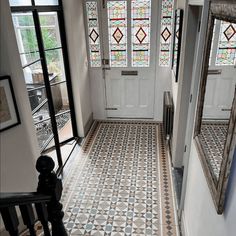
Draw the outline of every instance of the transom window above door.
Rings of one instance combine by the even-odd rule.
[[[86,2],[86,7],[88,30],[88,38],[90,62],[91,67],[101,67],[101,35],[99,32],[99,21],[101,20],[103,24],[103,32],[102,36],[104,47],[108,46],[109,54],[109,63],[110,67],[149,67],[150,61],[150,45],[151,31],[150,33],[151,25],[151,0],[133,0],[129,1],[107,0],[102,11],[106,17],[105,21],[98,18],[99,6],[98,1],[90,1]],[[104,30],[104,24],[106,28]]]

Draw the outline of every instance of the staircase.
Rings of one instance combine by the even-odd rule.
[[[19,236],[19,229],[18,231],[19,224],[19,217],[16,210],[16,207],[19,207],[20,213],[22,217],[24,225],[28,228],[31,236],[36,236],[36,233],[34,227],[36,220],[40,221],[43,227],[44,235],[47,236],[68,236],[63,223],[63,218],[64,214],[62,210],[62,205],[60,201],[62,193],[62,182],[53,171],[55,164],[51,157],[47,156],[40,156],[37,161],[36,166],[37,171],[40,173],[39,178],[38,186],[36,192],[22,193],[0,193],[0,211],[4,223],[5,229],[9,232],[10,236]],[[49,221],[51,225],[51,231],[49,228]]]

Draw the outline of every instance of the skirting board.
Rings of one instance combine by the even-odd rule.
[[[90,129],[92,125],[94,120],[93,119],[93,113],[90,114],[92,115],[90,115],[88,120],[84,127],[84,136],[85,138]]]

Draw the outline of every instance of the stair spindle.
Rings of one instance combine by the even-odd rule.
[[[51,235],[48,225],[48,215],[47,208],[45,203],[36,203],[35,205],[39,221],[40,221],[43,227],[44,231],[44,235],[47,236],[51,236]]]
[[[18,227],[19,223],[16,211],[16,208],[13,206],[8,206],[10,207],[5,207],[0,209],[4,224],[7,231],[9,232],[10,236],[18,236],[19,234]]]
[[[30,235],[32,236],[36,236],[36,234],[34,228],[35,220],[35,216],[33,210],[33,208],[31,204],[28,204],[24,205],[19,205],[24,224],[26,225],[30,232]]]

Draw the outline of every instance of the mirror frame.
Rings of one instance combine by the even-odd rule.
[[[203,109],[205,96],[207,79],[208,75],[208,67],[211,47],[211,43],[213,34],[214,21],[215,19],[227,21],[234,23],[236,23],[236,0],[211,0],[209,8],[208,23],[205,48],[202,63],[201,75],[196,116],[195,125],[194,138],[197,149],[205,175],[213,200],[215,206],[218,214],[222,214],[224,210],[225,200],[226,191],[232,162],[234,154],[236,143],[236,89],[235,91],[231,111],[227,134],[226,141],[223,153],[223,158],[220,171],[220,175],[217,183],[216,184],[212,175],[211,168],[208,163],[199,138],[200,133],[203,113]]]

